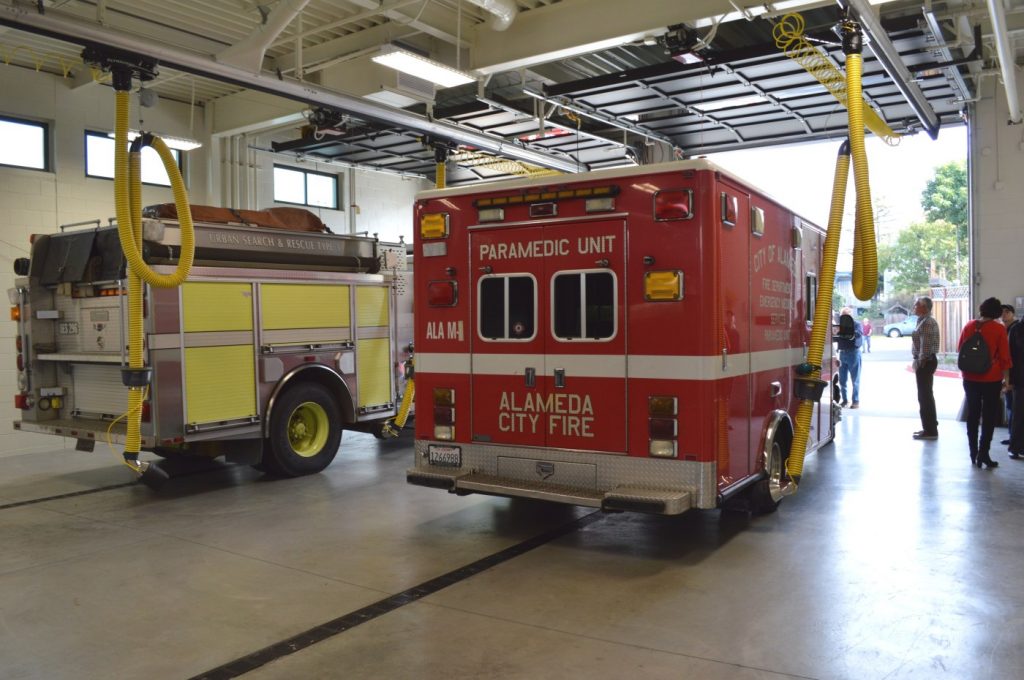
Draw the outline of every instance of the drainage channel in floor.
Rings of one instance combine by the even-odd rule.
[[[192,677],[190,680],[225,680],[241,676],[266,664],[297,652],[354,628],[421,599],[569,534],[580,530],[604,518],[606,513],[595,511],[573,521],[551,529],[527,540],[381,600],[210,670]]]

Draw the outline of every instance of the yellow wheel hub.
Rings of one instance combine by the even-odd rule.
[[[329,426],[328,416],[323,407],[314,402],[303,402],[290,415],[288,423],[288,436],[291,447],[296,454],[302,457],[312,457],[321,452],[328,438]]]

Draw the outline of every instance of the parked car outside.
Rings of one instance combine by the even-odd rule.
[[[886,324],[884,327],[884,334],[892,338],[896,338],[911,335],[916,328],[918,321],[917,317],[910,316],[903,320],[895,323]]]

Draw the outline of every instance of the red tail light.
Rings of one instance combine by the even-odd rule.
[[[688,189],[659,190],[654,196],[654,216],[657,221],[684,220],[693,218],[693,191]]]
[[[451,407],[435,406],[434,411],[434,423],[440,425],[452,425],[454,421],[454,409]]]
[[[151,403],[148,401],[143,401],[141,408],[141,422],[151,422]]]
[[[15,395],[15,407],[22,410],[26,410],[30,408],[28,397],[28,395],[23,393]]]
[[[432,307],[450,307],[455,305],[457,301],[457,287],[455,281],[430,281],[427,286],[427,295],[428,305]]]
[[[649,418],[649,430],[651,439],[675,439],[677,435],[676,423],[676,419],[672,418]]]

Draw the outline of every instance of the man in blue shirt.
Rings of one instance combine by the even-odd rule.
[[[841,406],[845,408],[848,404],[851,409],[859,409],[859,381],[861,365],[861,353],[860,349],[863,343],[863,333],[861,325],[853,318],[851,309],[847,307],[841,310],[839,322],[839,331],[835,334],[839,351],[840,366],[839,377],[841,396]],[[847,402],[847,379],[848,375],[852,382],[852,402]]]

